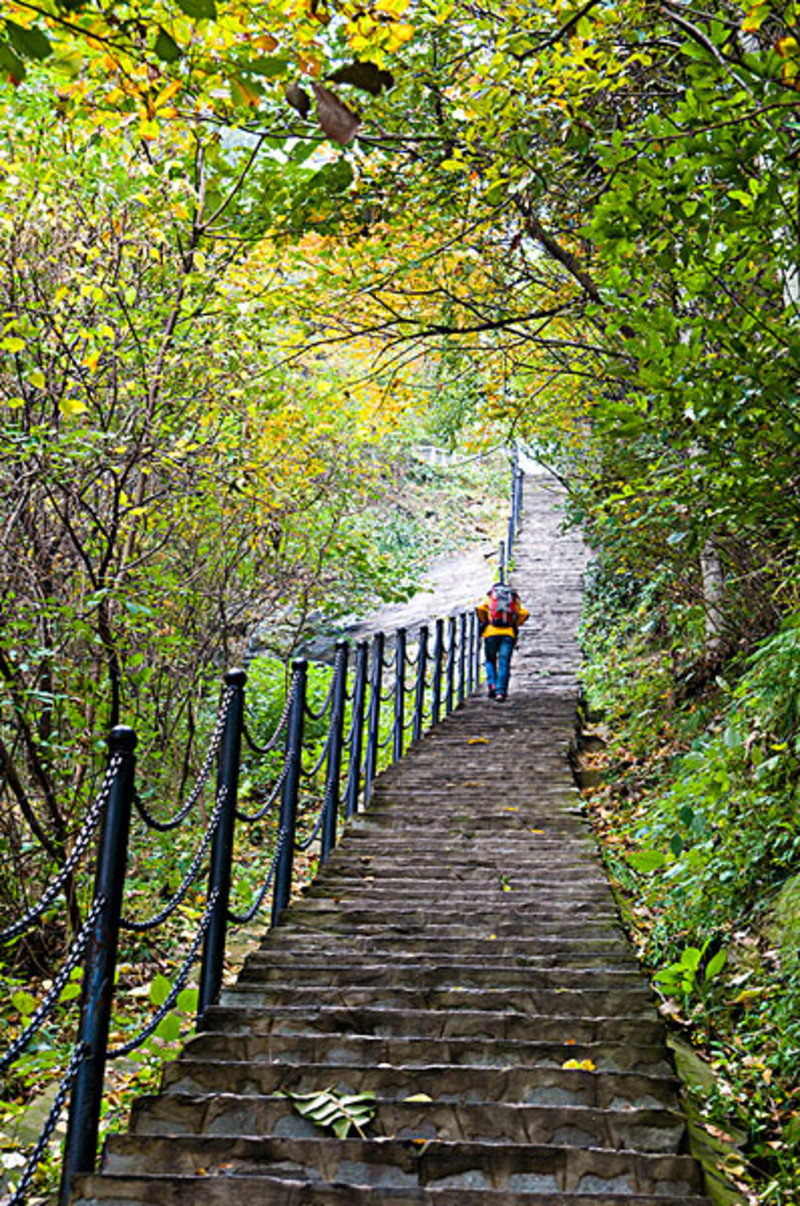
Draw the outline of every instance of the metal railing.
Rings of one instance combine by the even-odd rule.
[[[269,906],[271,926],[278,925],[292,895],[295,853],[318,844],[320,866],[328,859],[348,818],[368,806],[377,773],[402,757],[409,745],[466,699],[480,684],[480,637],[476,613],[472,610],[424,624],[411,633],[400,627],[388,640],[383,632],[351,649],[347,641],[338,642],[326,699],[316,710],[309,703],[307,660],[295,659],[279,721],[266,741],[255,740],[246,717],[246,672],[238,668],[227,672],[211,738],[194,789],[170,819],[158,819],[145,804],[136,786],[136,733],[123,725],[111,731],[105,777],[59,875],[21,919],[0,933],[0,948],[24,936],[59,899],[99,829],[93,899],[87,915],[47,993],[0,1061],[0,1074],[12,1067],[59,1005],[64,988],[82,964],[83,971],[76,1042],[38,1140],[12,1192],[5,1200],[6,1206],[21,1206],[68,1100],[69,1108],[59,1199],[66,1206],[73,1176],[94,1171],[106,1063],[131,1053],[149,1039],[170,1012],[200,961],[196,1025],[202,1029],[208,1008],[219,998],[229,926],[246,924]],[[204,909],[167,997],[139,1033],[120,1046],[108,1047],[120,933],[150,934],[172,916],[203,876],[207,876]],[[182,827],[198,804],[216,764],[215,803],[179,886],[162,907],[142,921],[123,914],[131,821],[134,808],[146,830],[165,833]],[[233,857],[235,840],[276,815],[273,855],[261,885],[243,914],[229,907],[237,867]],[[247,756],[269,765],[271,782],[264,801],[253,813],[240,810],[238,800],[243,747]],[[500,580],[504,580],[513,552],[522,509],[522,473],[514,452],[508,538],[500,546]],[[301,804],[310,800],[320,806],[306,837],[297,837]],[[306,738],[306,728],[324,726],[324,739]],[[304,756],[312,751],[313,765],[304,765]]]
[[[453,710],[479,684],[479,640],[475,612],[436,620],[433,637],[427,624],[411,633],[399,628],[389,639],[383,632],[357,644],[353,655],[348,642],[338,642],[327,698],[317,711],[309,704],[307,660],[295,659],[280,719],[268,742],[255,741],[246,720],[246,672],[237,668],[227,673],[214,729],[198,781],[187,802],[167,821],[156,818],[143,802],[136,786],[136,733],[121,725],[110,733],[108,766],[102,785],[61,876],[19,922],[0,933],[0,946],[21,937],[53,903],[100,827],[92,908],[50,990],[18,1039],[0,1060],[0,1072],[12,1066],[59,1003],[60,993],[73,972],[84,963],[77,1041],[42,1134],[7,1204],[20,1205],[68,1099],[69,1109],[59,1201],[66,1206],[73,1176],[94,1170],[106,1062],[129,1054],[152,1035],[188,982],[193,966],[200,960],[197,1025],[201,1030],[207,1010],[220,996],[228,927],[249,922],[269,906],[271,926],[278,925],[292,895],[295,853],[318,845],[320,866],[328,859],[348,818],[367,807],[378,772],[402,757],[411,742]],[[108,1047],[120,933],[146,934],[166,922],[206,873],[205,909],[167,999],[137,1036],[117,1048]],[[165,832],[185,824],[216,764],[214,806],[179,887],[165,904],[143,921],[123,914],[130,827],[134,808],[147,829]],[[274,851],[264,883],[243,915],[229,907],[235,878],[234,839],[277,811]],[[265,802],[249,814],[239,808],[238,799],[243,745],[252,759],[272,760],[272,784]],[[321,794],[317,815],[306,838],[298,837],[300,806],[304,796],[313,800]],[[326,725],[323,742],[303,739],[310,722]],[[303,762],[313,748],[311,766]]]

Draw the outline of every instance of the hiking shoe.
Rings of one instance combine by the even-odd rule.
[[[497,702],[505,702],[506,698],[505,693],[501,692],[496,692],[494,697]]]
[[[495,688],[492,684],[487,687],[487,694],[488,698],[495,698]]]

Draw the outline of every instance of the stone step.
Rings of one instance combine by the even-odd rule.
[[[434,1099],[468,1104],[493,1101],[540,1106],[575,1106],[599,1109],[675,1109],[677,1086],[674,1077],[636,1073],[619,1073],[520,1065],[503,1067],[454,1065],[374,1066],[370,1064],[310,1064],[298,1065],[226,1060],[193,1059],[188,1055],[164,1066],[164,1091],[195,1095],[213,1092],[268,1095],[281,1091],[304,1093],[327,1088],[353,1093],[369,1091],[401,1099],[422,1092]]]
[[[640,967],[629,945],[621,935],[610,938],[591,939],[580,936],[546,935],[516,939],[494,936],[452,939],[447,937],[417,938],[389,933],[339,935],[317,930],[303,930],[294,926],[289,930],[278,927],[249,958],[257,959],[268,954],[275,960],[291,960],[296,956],[309,954],[347,959],[351,956],[369,957],[379,961],[411,962],[420,961],[444,961],[455,957],[462,961],[485,960],[498,965],[579,965],[583,959],[592,964],[598,959],[605,959],[616,965]]]
[[[570,1042],[574,1039],[576,1045],[591,1043],[615,1046],[639,1043],[647,1046],[664,1043],[664,1024],[654,1011],[649,1017],[620,1013],[613,1016],[581,1018],[552,1014],[545,1016],[527,1016],[509,1011],[463,1010],[412,1010],[387,1007],[291,1004],[272,1007],[268,1010],[233,1009],[223,1005],[210,1006],[205,1015],[207,1031],[226,1031],[233,1034],[350,1034],[390,1038],[423,1037],[460,1038],[513,1041]]]
[[[479,904],[469,909],[466,918],[464,908],[459,908],[457,904],[441,903],[435,909],[436,924],[448,923],[484,925],[500,918],[515,922],[523,935],[536,929],[540,923],[560,923],[565,918],[577,923],[578,918],[585,916],[595,924],[617,920],[618,914],[610,894],[606,901],[587,899],[563,894],[561,898],[535,904],[516,903],[513,893],[498,894],[495,904]],[[355,901],[351,903],[345,900],[304,898],[293,907],[292,918],[302,920],[313,915],[322,918],[329,916],[344,917],[354,925],[370,925],[377,919],[387,920],[386,913],[377,902],[374,907]],[[411,900],[393,907],[391,915],[391,923],[425,923],[431,920],[431,910],[419,907]]]
[[[527,966],[500,967],[487,961],[392,964],[367,959],[341,958],[333,966],[329,960],[313,961],[310,956],[298,957],[293,961],[273,961],[269,955],[249,959],[242,970],[237,987],[248,990],[252,987],[287,983],[287,971],[294,986],[322,985],[332,988],[342,985],[350,987],[379,986],[388,988],[433,989],[464,988],[495,989],[507,987],[532,989],[611,991],[631,990],[636,994],[643,993],[641,974],[636,970],[613,968],[546,968]]]
[[[686,1125],[680,1112],[664,1110],[600,1110],[577,1107],[544,1107],[491,1103],[469,1105],[437,1102],[399,1101],[378,1095],[375,1101],[375,1114],[368,1126],[369,1137],[413,1141],[436,1139],[451,1142],[502,1142],[626,1149],[662,1154],[679,1152]],[[321,1130],[295,1110],[290,1097],[223,1094],[196,1096],[173,1094],[138,1098],[135,1104],[130,1129],[137,1136],[153,1135],[274,1136],[278,1138],[318,1138]]]
[[[233,1174],[226,1172],[226,1176],[190,1175],[131,1176],[97,1175],[78,1178],[73,1206],[102,1206],[109,1201],[124,1206],[292,1206],[558,1206],[645,1206],[710,1206],[708,1199],[692,1194],[663,1192],[656,1195],[603,1192],[560,1193],[556,1204],[551,1192],[519,1191],[461,1188],[451,1189],[372,1187],[347,1184],[327,1184],[287,1178]]]
[[[543,951],[541,947],[524,954],[504,955],[498,952],[496,943],[486,939],[482,948],[462,953],[456,950],[431,950],[419,942],[415,951],[406,950],[399,944],[393,949],[361,949],[328,941],[258,950],[246,959],[241,975],[246,980],[256,977],[263,968],[293,967],[298,964],[308,966],[335,958],[342,964],[354,967],[364,965],[391,966],[403,969],[407,974],[417,967],[451,969],[460,966],[476,969],[569,969],[601,974],[604,967],[641,976],[639,966],[632,954],[621,946],[592,951],[578,947],[565,950]]]
[[[621,1037],[615,1042],[522,1040],[424,1035],[378,1036],[351,1030],[346,1033],[308,1031],[283,1033],[273,1028],[265,1034],[207,1030],[186,1042],[185,1053],[193,1059],[228,1059],[240,1062],[307,1063],[331,1065],[354,1064],[421,1066],[449,1064],[480,1067],[539,1066],[561,1067],[568,1061],[589,1061],[600,1071],[633,1072],[649,1075],[672,1076],[673,1070],[663,1045],[635,1046],[636,1026],[632,1022],[628,1027],[628,1042]]]
[[[594,916],[539,919],[526,928],[520,918],[497,915],[487,920],[482,917],[480,925],[464,920],[440,924],[434,914],[434,921],[417,915],[389,920],[382,915],[378,921],[373,914],[361,915],[356,926],[352,916],[340,912],[312,911],[302,912],[300,903],[287,909],[280,922],[287,932],[296,925],[308,931],[318,930],[324,934],[348,937],[357,930],[360,935],[398,937],[434,940],[441,937],[456,941],[459,937],[473,938],[478,934],[485,935],[486,940],[510,938],[517,934],[523,939],[556,938],[563,936],[617,939],[623,936],[619,918],[607,916],[599,920]]]
[[[228,1009],[237,1003],[248,1009],[270,1009],[280,1005],[299,1005],[336,1004],[350,1006],[386,1006],[409,1009],[422,1009],[510,1011],[530,1017],[558,1013],[564,1016],[588,1018],[621,1014],[628,1016],[656,1016],[652,995],[646,983],[622,988],[542,989],[492,988],[474,988],[467,986],[436,986],[426,987],[370,985],[297,985],[290,983],[261,985],[251,985],[240,980],[235,987],[225,990]]]
[[[685,1156],[552,1145],[466,1142],[349,1139],[334,1141],[324,1138],[252,1138],[237,1136],[155,1136],[115,1135],[109,1140],[104,1165],[111,1174],[136,1176],[145,1164],[151,1174],[196,1174],[201,1167],[208,1176],[258,1174],[371,1186],[492,1189],[581,1194],[586,1192],[655,1193],[666,1188],[674,1194],[699,1192],[699,1174],[694,1160]]]
[[[364,907],[366,901],[390,910],[405,910],[410,904],[438,909],[444,900],[450,912],[467,908],[471,912],[512,905],[516,908],[538,909],[544,901],[549,909],[557,888],[553,881],[514,882],[498,869],[492,876],[471,887],[458,878],[451,878],[445,871],[437,885],[416,880],[410,874],[404,886],[362,882],[323,884],[303,894],[303,901],[331,900],[336,904]],[[613,894],[605,881],[585,879],[557,892],[566,905],[575,902],[596,902],[614,908]]]

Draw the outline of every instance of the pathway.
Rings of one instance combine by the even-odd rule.
[[[237,985],[211,1013],[210,1025],[165,1072],[162,1093],[138,1103],[129,1134],[110,1140],[103,1174],[81,1179],[79,1205],[180,1206],[437,1204],[441,1206],[699,1206],[704,1202],[696,1163],[683,1153],[685,1126],[655,1004],[619,927],[615,905],[571,780],[566,755],[574,727],[579,657],[575,636],[584,553],[576,538],[558,535],[557,490],[528,478],[524,527],[515,579],[533,614],[515,660],[510,704],[472,698],[377,780],[370,810],[357,819],[313,888],[247,961]],[[300,1118],[286,1094],[328,1089],[375,1093],[377,1110],[364,1138],[337,1139]]]

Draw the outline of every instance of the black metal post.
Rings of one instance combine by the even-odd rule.
[[[396,632],[395,694],[394,703],[393,748],[393,760],[397,761],[403,755],[404,726],[405,682],[405,665],[407,642],[406,629],[401,627]]]
[[[278,925],[281,914],[290,899],[296,829],[297,809],[302,751],[307,679],[307,659],[297,659],[292,663],[294,692],[289,718],[285,760],[286,775],[284,780],[279,823],[279,840],[281,844],[275,875],[271,921],[272,926]]]
[[[109,735],[110,757],[119,756],[122,762],[111,786],[99,843],[93,900],[103,899],[104,903],[94,927],[85,959],[78,1041],[87,1050],[72,1089],[59,1197],[60,1206],[66,1206],[71,1195],[71,1182],[74,1175],[94,1172],[108,1036],[113,995],[121,908],[126,867],[128,838],[134,787],[136,734],[129,727],[116,726]]]
[[[385,640],[384,634],[379,632],[375,635],[372,645],[372,661],[370,681],[370,696],[368,709],[366,762],[363,800],[365,808],[369,801],[372,785],[377,769],[377,764],[381,707],[382,677]]]
[[[368,643],[363,639],[357,644],[351,722],[351,742],[348,766],[348,778],[346,792],[346,818],[357,812],[360,789],[365,703],[367,683]]]
[[[450,714],[453,710],[454,700],[454,681],[456,646],[456,617],[451,615],[448,619],[448,641],[446,667],[446,714]]]
[[[440,721],[441,709],[442,663],[444,640],[444,622],[443,618],[437,618],[435,625],[435,630],[433,660],[432,705],[432,724],[436,725]]]
[[[508,520],[507,543],[507,561],[509,565],[512,559],[516,530],[515,519],[513,508]]]
[[[418,740],[422,733],[428,653],[428,647],[429,631],[427,625],[421,625],[419,632],[418,657],[412,736],[413,740]]]
[[[475,689],[475,644],[477,617],[474,610],[469,613],[468,643],[467,660],[467,689],[470,696]]]
[[[208,900],[216,888],[217,896],[204,942],[199,984],[197,1015],[197,1028],[202,1029],[205,1010],[216,1001],[221,987],[227,928],[231,875],[244,705],[244,691],[247,675],[243,669],[233,669],[226,674],[225,683],[233,692],[228,709],[218,759],[216,801],[222,800],[219,822],[212,840],[208,886]]]
[[[466,663],[467,641],[467,616],[465,612],[461,612],[459,618],[458,672],[458,703],[463,704],[466,694]]]
[[[505,542],[501,540],[499,543],[499,581],[501,584],[505,582],[506,570],[506,563]]]
[[[343,729],[348,665],[348,642],[341,640],[336,643],[336,679],[333,689],[331,719],[329,733],[330,739],[326,766],[325,801],[327,809],[323,822],[321,838],[320,864],[324,864],[336,844],[338,815],[339,811]]]

